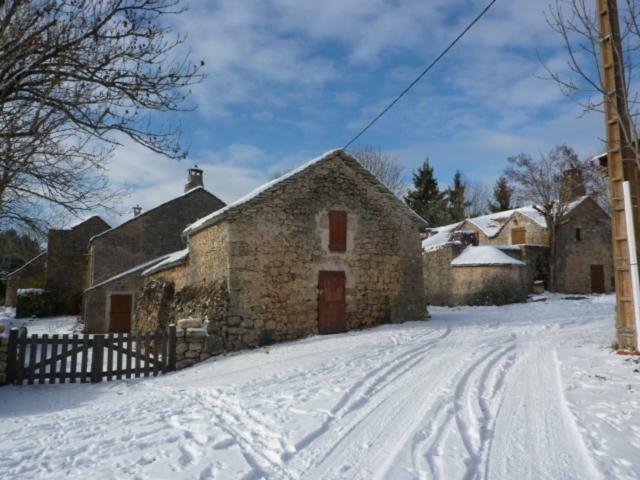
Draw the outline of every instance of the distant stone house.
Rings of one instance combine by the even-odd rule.
[[[425,285],[428,302],[434,305],[446,305],[459,304],[470,286],[455,283],[454,276],[462,276],[451,262],[466,249],[475,246],[493,246],[507,255],[524,262],[522,281],[527,292],[536,280],[549,283],[549,234],[544,216],[535,207],[525,207],[469,219],[459,223],[431,229],[429,237],[423,242]],[[569,203],[567,213],[557,233],[556,278],[558,292],[579,294],[611,292],[614,288],[609,215],[589,196],[583,196]],[[504,298],[500,281],[484,283],[494,286],[494,295],[485,298]],[[521,286],[511,283],[517,291],[522,292]]]
[[[41,314],[76,314],[80,312],[81,298],[87,275],[87,248],[90,238],[110,228],[108,224],[96,215],[69,229],[52,229],[48,231],[47,249],[19,269],[10,274],[7,278],[7,286],[5,304],[17,308],[19,300],[18,291],[22,289],[43,289],[47,291],[47,311]]]
[[[296,339],[311,334],[324,334],[425,318],[427,314],[423,285],[420,232],[426,227],[425,222],[347,153],[336,149],[265,185],[253,193],[189,226],[185,231],[188,248],[145,271],[147,282],[136,312],[139,330],[150,330],[188,315],[208,320],[208,332],[217,349],[234,350],[279,341]]]
[[[112,331],[129,331],[135,308],[136,293],[142,286],[141,272],[153,264],[163,260],[167,254],[184,247],[182,232],[185,227],[208,214],[225,206],[224,202],[203,188],[202,170],[195,168],[190,169],[184,194],[143,213],[140,213],[124,223],[95,236],[89,241],[88,260],[89,269],[87,282],[83,297],[83,318],[86,331],[92,333]]]

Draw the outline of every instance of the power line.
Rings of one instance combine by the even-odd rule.
[[[489,3],[445,49],[433,60],[431,64],[427,66],[413,82],[408,86],[383,110],[372,120],[354,137],[342,148],[345,150],[359,138],[384,115],[404,96],[443,58],[458,42],[490,9],[496,2],[498,0],[491,0]]]

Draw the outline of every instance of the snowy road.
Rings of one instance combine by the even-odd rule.
[[[613,335],[613,296],[568,301],[562,299],[496,308],[433,309],[433,320],[326,337],[317,337],[210,361],[188,370],[156,379],[95,385],[0,388],[0,478],[85,478],[356,479],[545,479],[638,478],[640,474],[640,376],[637,361],[612,354],[609,348]]]

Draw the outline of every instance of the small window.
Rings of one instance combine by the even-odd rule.
[[[512,245],[521,245],[526,244],[526,230],[523,226],[519,228],[515,228],[511,230],[511,241]]]
[[[575,236],[576,242],[581,242],[582,238],[581,237],[581,230],[580,228],[576,228],[575,231]]]
[[[347,213],[344,211],[329,211],[329,250],[332,252],[346,252],[347,234]]]

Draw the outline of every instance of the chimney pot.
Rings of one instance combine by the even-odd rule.
[[[140,215],[142,211],[142,207],[139,205],[137,205],[132,208],[134,217],[136,217]]]
[[[195,188],[204,186],[203,179],[203,170],[199,168],[197,164],[192,168],[188,169],[188,174],[187,183],[185,184],[184,191],[185,193]]]

